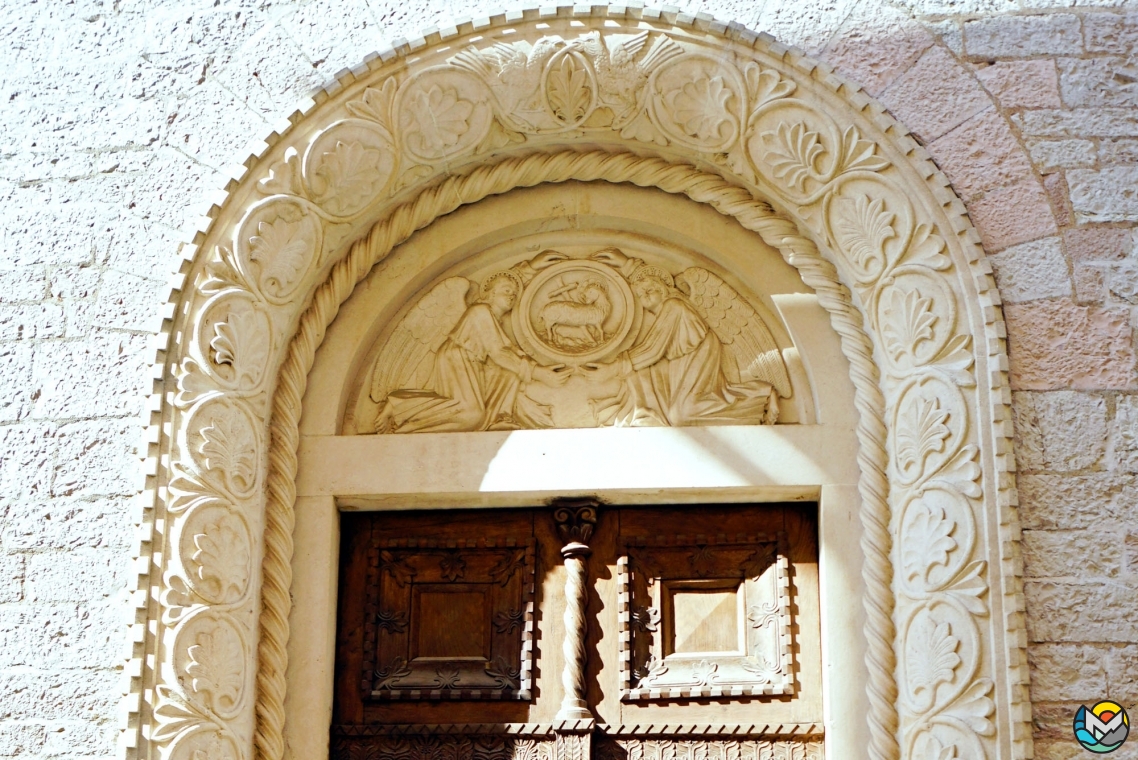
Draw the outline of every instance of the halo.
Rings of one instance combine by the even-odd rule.
[[[485,278],[480,287],[480,299],[484,299],[488,296],[494,281],[504,278],[511,280],[516,286],[516,295],[520,295],[524,287],[521,277],[515,272],[511,270],[503,270],[491,274]]]
[[[630,282],[634,283],[640,280],[651,277],[662,282],[670,288],[674,288],[674,278],[669,272],[659,267],[651,265],[645,265],[640,267],[634,272],[630,278]]]

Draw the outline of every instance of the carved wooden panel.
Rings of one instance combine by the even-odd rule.
[[[790,740],[697,738],[689,739],[674,737],[642,738],[638,737],[598,737],[595,743],[594,755],[597,760],[824,760],[824,745],[820,737]]]
[[[787,546],[785,533],[773,535],[761,534],[625,537],[624,554],[618,560],[622,698],[631,700],[790,694],[794,691]]]
[[[374,539],[368,557],[367,605],[369,613],[365,625],[362,689],[365,699],[530,699],[533,632],[534,542],[532,537],[482,538],[448,538]]]

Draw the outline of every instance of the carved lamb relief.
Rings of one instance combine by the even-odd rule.
[[[780,349],[759,313],[737,292],[712,271],[692,265],[677,274],[608,246],[579,259],[552,249],[483,277],[479,283],[461,276],[444,279],[419,298],[389,334],[371,369],[368,394],[377,407],[370,432],[394,433],[606,426],[668,426],[734,424],[772,424],[778,420],[779,398],[791,396],[791,386]]]

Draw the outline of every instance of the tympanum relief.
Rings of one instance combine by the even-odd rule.
[[[474,280],[459,276],[445,278],[420,295],[387,336],[366,380],[375,412],[360,416],[358,433],[395,433],[607,426],[670,426],[730,424],[772,424],[778,420],[780,397],[790,397],[791,387],[779,346],[756,309],[718,275],[697,265],[676,273],[612,246],[577,255],[550,249]]]

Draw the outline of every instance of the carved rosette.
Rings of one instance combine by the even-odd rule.
[[[774,241],[820,295],[846,341],[862,416],[872,757],[914,757],[934,745],[946,756],[995,757],[995,698],[1004,703],[1012,757],[1031,754],[1021,715],[1026,683],[1014,565],[1014,494],[1006,477],[1007,401],[997,300],[982,266],[962,209],[922,151],[867,99],[800,56],[737,30],[724,38],[700,22],[628,8],[573,29],[568,6],[545,18],[533,10],[484,28],[462,25],[445,44],[346,78],[310,108],[302,126],[272,137],[265,161],[251,159],[243,182],[192,241],[159,341],[158,362],[171,385],[156,388],[147,470],[154,507],[144,519],[132,699],[131,758],[158,749],[168,758],[251,757],[258,711],[257,752],[274,760],[281,755],[296,424],[306,369],[337,304],[318,302],[296,328],[313,292],[375,219],[394,219],[367,249],[380,258],[415,229],[392,206],[449,177],[460,179],[475,164],[540,153],[606,147],[592,168],[574,173],[552,160],[518,172],[504,189],[542,181],[606,177],[618,151],[677,162],[673,173],[645,180],[630,169],[622,178],[687,193],[743,220],[766,196],[794,213],[829,265],[805,242]],[[694,163],[729,183],[707,197],[681,179]],[[341,274],[340,300],[372,264]],[[466,201],[434,199],[422,206],[437,216]],[[1007,661],[1012,675],[995,677],[992,663]],[[872,358],[851,348],[868,335]],[[1000,526],[998,533],[982,540],[979,525]],[[975,314],[964,314],[961,303],[979,304]],[[828,271],[835,266],[848,295]]]

